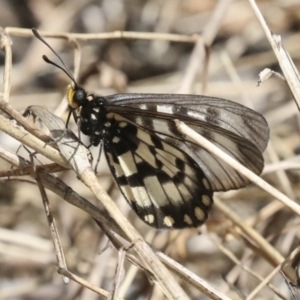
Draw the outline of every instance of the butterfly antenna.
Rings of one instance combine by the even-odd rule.
[[[61,58],[51,46],[43,39],[35,28],[32,28],[32,31],[35,37],[37,38],[47,46],[54,54],[59,60],[62,63],[63,67],[60,66],[52,61],[45,55],[42,56],[45,62],[55,66],[61,70],[74,82],[75,86],[78,86],[74,77],[65,64]]]

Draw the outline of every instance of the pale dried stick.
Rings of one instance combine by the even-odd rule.
[[[249,2],[258,19],[275,54],[279,63],[279,64],[291,91],[294,97],[298,110],[300,110],[300,90],[299,75],[298,71],[293,62],[290,56],[286,51],[283,46],[281,40],[281,36],[273,34],[269,28],[255,1],[256,0],[249,0]]]

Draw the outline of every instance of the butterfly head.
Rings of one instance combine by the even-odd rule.
[[[87,94],[85,90],[77,85],[75,82],[73,82],[67,87],[67,91],[66,95],[70,109],[76,109],[82,106],[87,100]]]

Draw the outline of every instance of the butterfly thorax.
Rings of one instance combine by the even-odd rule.
[[[79,115],[80,125],[80,129],[82,133],[89,136],[91,145],[96,146],[103,140],[107,140],[111,131],[110,129],[111,125],[110,121],[106,117],[107,113],[106,109],[107,101],[105,98],[93,95],[89,95],[84,103],[80,107]]]

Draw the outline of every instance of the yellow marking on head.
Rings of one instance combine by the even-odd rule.
[[[165,217],[164,218],[163,223],[168,227],[172,227],[174,223],[174,219],[172,217],[168,216],[167,216]]]
[[[207,206],[209,206],[211,203],[211,198],[209,197],[210,196],[204,195],[202,197],[202,203]]]
[[[191,217],[190,219],[190,215],[189,217],[186,213],[184,216],[184,222],[188,224],[188,225],[192,225],[193,223]]]
[[[75,92],[74,87],[71,83],[69,86],[68,84],[66,96],[68,101],[69,106],[74,109],[76,109],[80,106],[74,101],[74,96]]]
[[[148,214],[150,215],[146,215],[144,218],[145,221],[151,224],[154,222],[154,215],[152,214]]]
[[[204,212],[203,211],[200,207],[195,207],[194,212],[197,219],[201,221],[204,220],[205,216]]]

